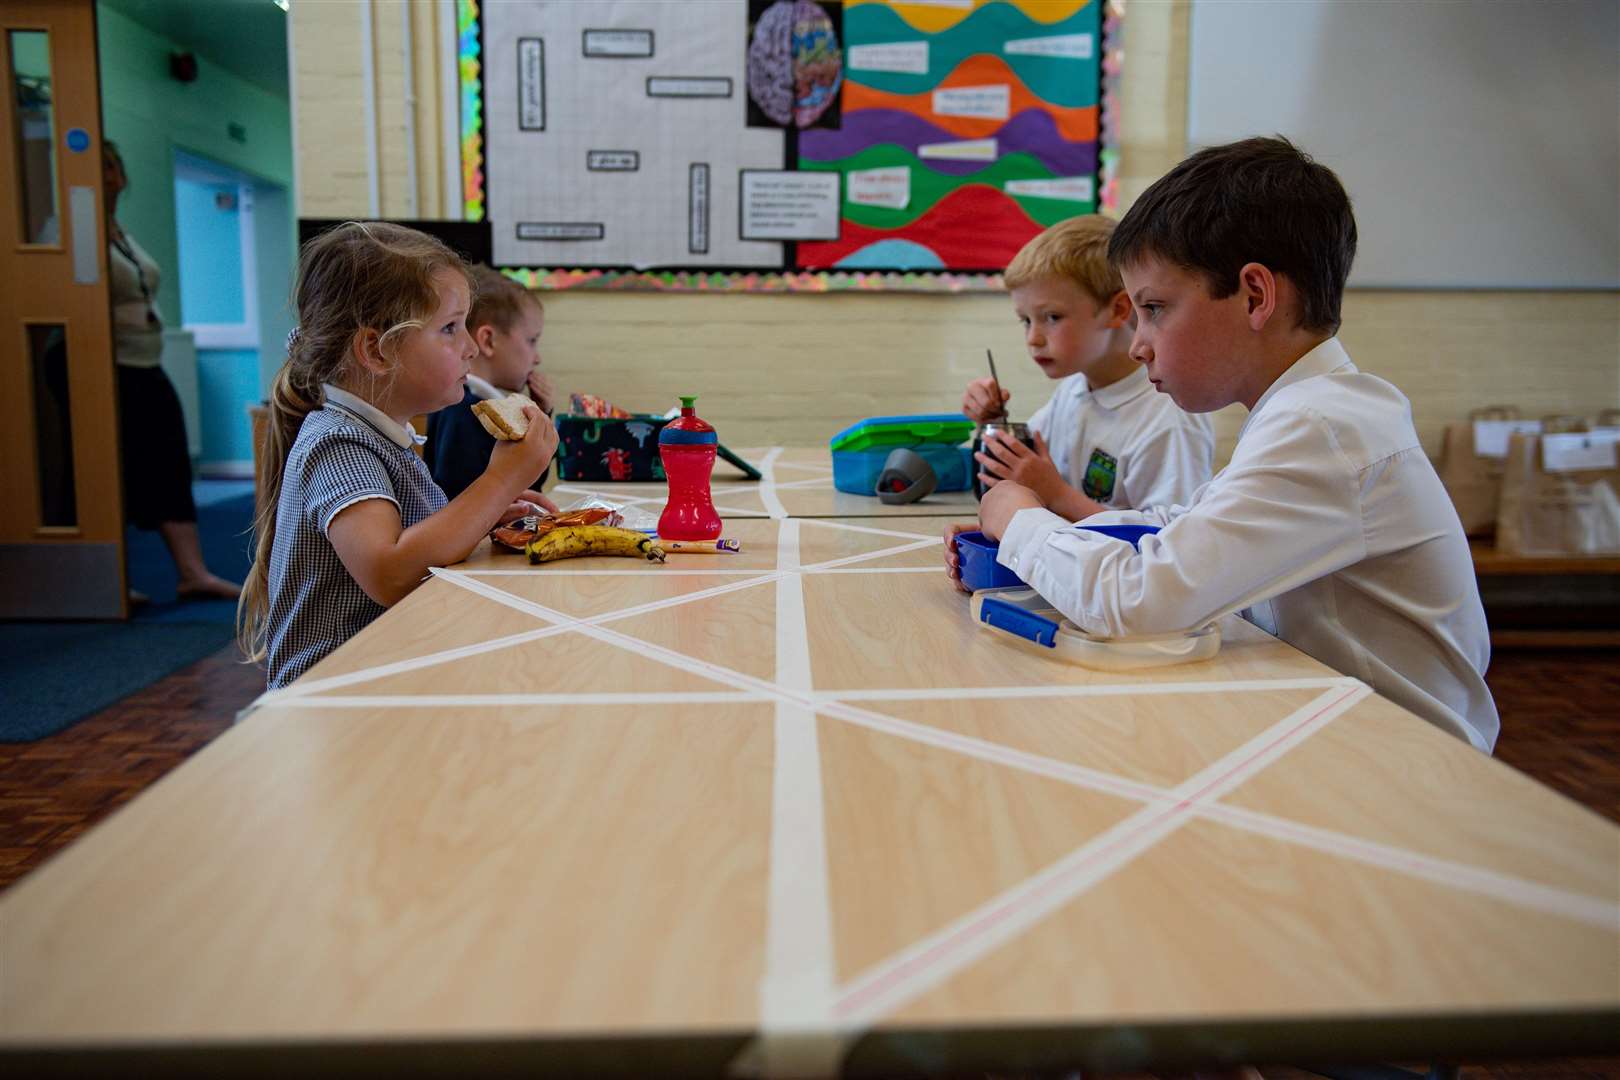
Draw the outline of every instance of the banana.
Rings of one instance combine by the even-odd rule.
[[[649,561],[663,562],[666,554],[653,537],[633,530],[601,525],[561,526],[542,534],[526,544],[524,549],[531,565],[573,557],[593,555],[644,557]]]

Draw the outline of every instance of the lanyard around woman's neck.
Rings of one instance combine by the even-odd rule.
[[[158,321],[151,294],[144,277],[144,272],[134,252],[132,243],[114,221],[109,221],[108,237],[111,243],[134,267],[136,279],[147,308],[148,323],[154,323]]]

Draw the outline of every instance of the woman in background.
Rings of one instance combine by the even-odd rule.
[[[105,140],[103,151],[104,194],[109,242],[109,273],[117,378],[125,517],[135,527],[160,532],[178,572],[177,599],[237,598],[241,587],[210,572],[204,561],[198,532],[186,428],[178,396],[160,365],[163,323],[154,302],[160,279],[160,268],[118,223],[115,216],[118,198],[129,182],[116,144]],[[141,602],[148,598],[131,590],[131,600]]]

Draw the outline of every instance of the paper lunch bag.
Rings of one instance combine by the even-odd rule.
[[[1513,435],[1504,467],[1496,529],[1498,550],[1509,555],[1591,555],[1620,554],[1620,466],[1548,472],[1544,467],[1541,436]]]
[[[1465,532],[1470,537],[1491,535],[1497,523],[1499,495],[1505,459],[1478,456],[1475,452],[1474,423],[1470,421],[1448,424],[1444,430],[1442,449],[1437,469],[1441,480],[1455,506]]]

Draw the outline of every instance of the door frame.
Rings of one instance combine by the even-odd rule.
[[[128,618],[116,371],[114,366],[102,182],[102,123],[95,0],[0,0],[0,84],[7,98],[0,110],[0,256],[7,287],[0,290],[0,343],[0,358],[0,400],[0,618]],[[56,243],[35,243],[23,234],[22,185],[10,32],[46,31],[49,37],[52,143],[55,168]],[[44,324],[64,328],[76,519],[72,525],[44,525],[33,360],[28,327]]]

